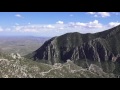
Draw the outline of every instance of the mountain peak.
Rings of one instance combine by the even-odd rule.
[[[67,33],[63,35],[56,37],[54,37],[44,43],[39,49],[32,53],[28,55],[31,58],[35,60],[43,60],[43,61],[51,64],[65,62],[69,59],[75,62],[82,62],[79,60],[82,60],[86,65],[86,67],[89,67],[89,62],[100,62],[111,61],[109,62],[115,61],[119,57],[115,57],[119,54],[120,54],[120,35],[119,30],[120,32],[120,25],[118,26],[113,28],[105,31],[93,34],[88,33],[86,34],[82,34],[77,32]]]

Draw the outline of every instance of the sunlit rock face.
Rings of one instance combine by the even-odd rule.
[[[11,53],[10,56],[14,59],[21,59],[22,58],[20,54],[18,53]]]

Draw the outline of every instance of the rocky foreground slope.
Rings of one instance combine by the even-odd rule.
[[[67,62],[63,64],[59,63],[55,63],[54,65],[45,64],[36,62],[37,61],[27,60],[23,58],[15,59],[14,58],[9,56],[9,57],[4,56],[4,59],[2,55],[2,57],[0,57],[0,78],[113,78],[117,77],[113,74],[109,73],[109,74],[104,72],[101,68],[93,64],[92,63],[88,69],[84,69],[84,68],[78,66],[71,61],[69,60],[67,60]]]
[[[91,34],[90,33],[86,34],[82,34],[77,32],[64,34],[64,35],[56,37],[54,37],[47,41],[38,49],[32,53],[26,56],[27,57],[31,59],[36,60],[43,61],[51,64],[58,63],[64,63],[69,59],[78,65],[80,65],[87,68],[91,65],[91,63],[95,64],[102,68],[105,72],[110,72],[119,74],[120,72],[119,68],[120,56],[120,25],[113,28],[102,32]]]

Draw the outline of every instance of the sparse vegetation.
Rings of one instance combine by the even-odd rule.
[[[111,75],[104,72],[102,72],[99,74],[98,75],[99,71],[92,71],[88,69],[83,68],[79,66],[78,66],[71,61],[69,60],[65,63],[64,64],[58,63],[53,64],[55,65],[51,65],[43,63],[37,62],[32,60],[24,59],[26,58],[15,59],[10,56],[4,57],[5,58],[0,58],[0,78],[106,78],[104,77],[108,78],[112,78],[116,76],[112,75]],[[99,68],[98,66],[95,70]]]

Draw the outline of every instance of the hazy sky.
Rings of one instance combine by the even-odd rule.
[[[45,36],[49,37],[56,36],[69,32],[73,32],[88,33],[93,33],[102,31],[113,27],[120,24],[120,13],[118,12],[0,12],[0,35],[11,35],[9,36],[15,35],[19,35],[36,36]]]

